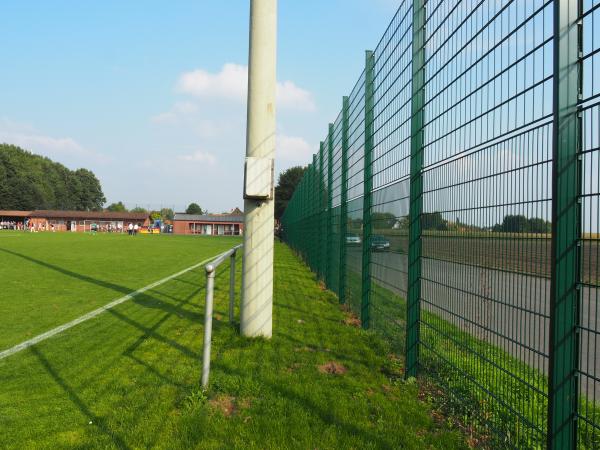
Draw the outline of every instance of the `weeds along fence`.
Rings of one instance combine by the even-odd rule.
[[[600,86],[600,0],[412,0],[403,2],[375,50],[366,52],[365,68],[307,169],[282,219],[284,240],[297,251],[340,300],[358,314],[364,327],[386,335],[395,353],[405,358],[406,377],[418,376],[424,386],[446,394],[438,401],[473,427],[495,447],[542,448],[600,448],[600,319],[599,304]]]

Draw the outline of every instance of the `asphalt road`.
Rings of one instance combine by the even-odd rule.
[[[511,355],[544,373],[548,374],[548,347],[550,280],[546,278],[424,258],[422,270],[422,289],[423,307],[477,337],[503,349]],[[586,393],[588,398],[600,400],[600,382],[596,382],[585,373],[600,378],[600,321],[597,315],[597,308],[600,297],[600,289],[585,287],[582,291],[581,324],[580,387],[582,393]],[[371,274],[374,281],[404,297],[406,291],[407,255],[393,252],[373,252]],[[361,252],[357,249],[349,249],[348,266],[360,270],[356,263],[361,259],[352,254]]]

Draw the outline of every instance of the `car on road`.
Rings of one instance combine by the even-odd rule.
[[[386,251],[390,249],[390,242],[385,236],[379,235],[373,235],[371,238],[371,249],[374,251]]]
[[[346,244],[349,245],[360,245],[362,241],[359,235],[354,233],[348,233],[346,236]]]

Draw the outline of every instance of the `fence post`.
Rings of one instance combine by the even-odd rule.
[[[580,0],[554,0],[554,48],[553,117],[552,228],[552,266],[550,312],[548,445],[550,449],[574,449],[577,445],[577,430],[578,382],[577,375],[579,355],[578,333],[579,309],[579,278],[581,223],[580,195],[581,191],[581,163],[579,157],[581,146],[581,123],[578,106],[582,91],[580,56],[582,45],[581,29],[579,21],[582,13]]]
[[[340,191],[341,195],[340,212],[340,247],[339,292],[339,302],[344,305],[346,301],[345,287],[346,281],[346,246],[347,224],[347,210],[348,182],[347,178],[348,164],[348,158],[349,106],[349,97],[343,96],[342,123],[342,141],[341,170],[341,186]]]
[[[424,0],[413,0],[412,81],[411,116],[411,146],[410,169],[409,232],[408,267],[407,323],[406,340],[406,377],[413,377],[417,375],[419,353],[419,333],[421,286],[421,267],[422,239],[421,218],[423,201],[422,196],[423,184],[422,179],[424,135],[423,131],[424,117],[423,111],[425,96],[424,88],[425,38],[425,11]]]
[[[365,127],[363,181],[363,222],[362,257],[362,285],[361,308],[361,319],[362,327],[366,329],[370,327],[370,302],[371,280],[370,272],[371,260],[371,239],[372,229],[371,216],[372,194],[372,161],[374,125],[374,115],[373,111],[374,105],[374,57],[372,51],[366,51],[364,100],[365,104]]]
[[[235,297],[235,271],[236,255],[237,251],[235,249],[230,256],[230,280],[229,303],[229,322],[233,323],[234,319]]]
[[[327,234],[326,232],[327,240],[326,274],[325,279],[327,288],[332,289],[332,284],[331,280],[332,272],[332,256],[333,241],[331,238],[332,234],[333,216],[333,210],[332,206],[333,202],[333,196],[332,189],[333,185],[332,181],[333,172],[332,168],[333,162],[333,140],[334,126],[331,122],[328,127],[327,152],[328,153],[327,162]]]
[[[310,227],[310,233],[307,234],[312,237],[312,249],[311,253],[313,262],[311,267],[313,272],[317,274],[317,278],[319,278],[319,249],[321,245],[321,222],[319,194],[319,155],[315,154],[313,157],[313,166],[310,190],[311,194],[311,198],[309,203],[306,207],[310,213],[309,219]]]
[[[204,328],[203,355],[202,373],[201,382],[203,388],[206,388],[208,385],[210,369],[211,340],[212,336],[213,297],[215,273],[215,268],[211,263],[205,267],[206,275],[206,290],[205,305]]]
[[[323,256],[323,248],[327,239],[327,237],[324,232],[324,224],[325,220],[324,213],[325,205],[324,198],[325,200],[323,186],[325,179],[324,175],[325,171],[324,157],[323,153],[324,153],[325,144],[322,140],[319,144],[319,169],[317,178],[318,186],[317,195],[318,193],[319,217],[319,228],[318,232],[319,238],[319,247],[317,250],[319,257],[319,268],[317,272],[321,281],[324,277],[325,271],[325,262]]]

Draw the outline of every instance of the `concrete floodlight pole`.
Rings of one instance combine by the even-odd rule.
[[[247,120],[246,165],[244,193],[245,222],[244,231],[244,248],[240,330],[242,335],[252,337],[258,336],[271,337],[272,332],[273,280],[274,208],[274,202],[272,164],[275,154],[275,129],[276,63],[277,0],[251,0]],[[250,195],[249,191],[256,192],[256,179],[264,187],[267,178],[269,195]],[[254,170],[250,170],[251,164]],[[254,182],[255,186],[249,186]]]

